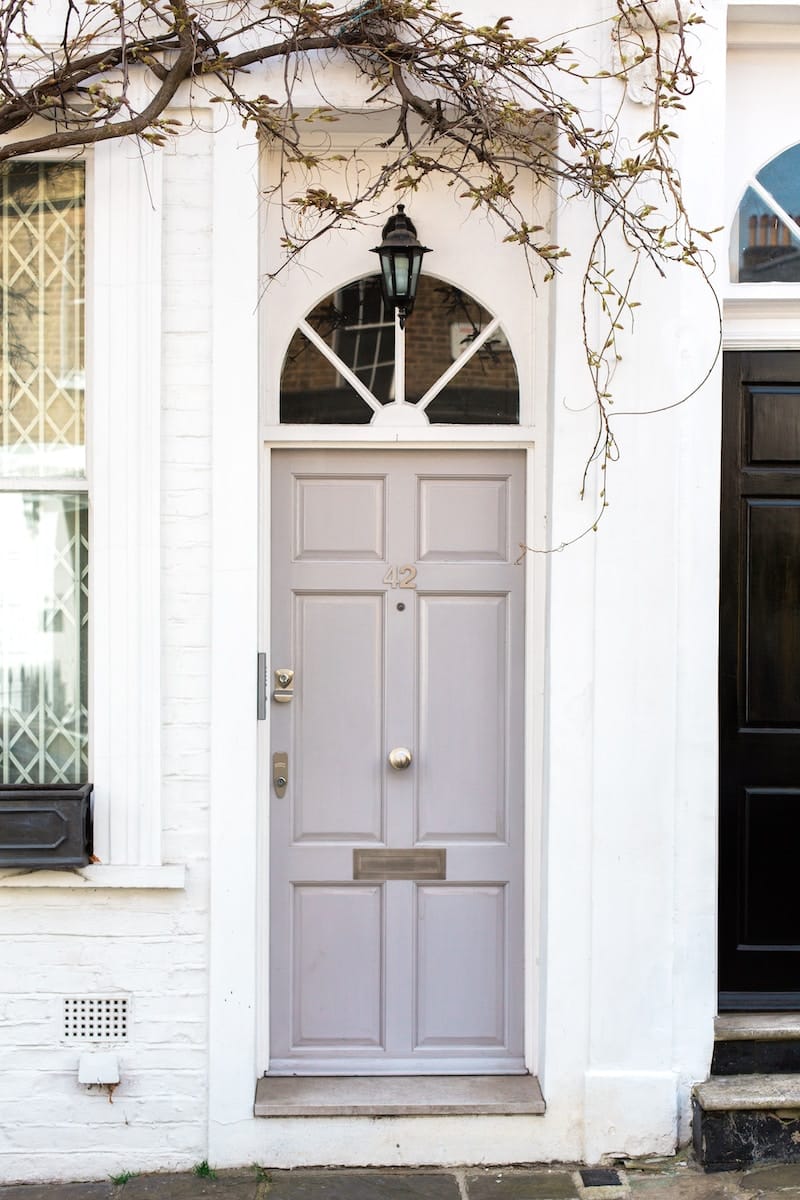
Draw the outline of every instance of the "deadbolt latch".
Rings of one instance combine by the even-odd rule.
[[[274,673],[277,686],[273,692],[272,699],[278,703],[289,703],[293,698],[294,694],[293,690],[294,670],[289,668],[277,668]]]
[[[277,797],[282,798],[285,794],[288,781],[288,754],[285,752],[274,752],[272,762],[273,786]]]

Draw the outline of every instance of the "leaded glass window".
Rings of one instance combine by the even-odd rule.
[[[0,575],[0,785],[84,782],[88,775],[88,499],[86,493],[84,377],[84,272],[85,177],[83,163],[34,162],[8,163],[0,169],[0,471],[0,526],[3,536],[3,569]]]

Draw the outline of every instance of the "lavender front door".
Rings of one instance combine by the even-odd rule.
[[[276,1074],[503,1073],[523,1071],[522,850],[524,571],[516,562],[524,536],[524,455],[514,451],[291,451],[273,453],[272,540],[271,731],[271,1068]]]

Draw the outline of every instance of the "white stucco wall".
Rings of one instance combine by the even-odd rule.
[[[193,130],[164,151],[163,196],[155,195],[162,232],[163,346],[161,437],[161,537],[160,628],[162,694],[161,755],[162,861],[186,865],[186,890],[15,886],[10,872],[0,873],[0,1179],[99,1178],[144,1166],[161,1169],[191,1166],[206,1156],[208,1053],[208,856],[210,670],[210,463],[211,157],[209,136]],[[118,1044],[121,1080],[110,1104],[106,1092],[77,1084],[78,1056],[91,1045],[65,1044],[61,1038],[63,996],[130,995],[133,1020],[129,1041]],[[116,396],[93,397],[113,410]],[[139,154],[131,147],[116,149],[123,158]],[[118,246],[121,273],[127,248]],[[114,174],[123,182],[119,159]]]
[[[611,503],[598,532],[530,566],[544,614],[537,634],[546,694],[533,723],[538,750],[531,759],[532,902],[529,909],[530,1053],[548,1104],[545,1117],[257,1120],[251,1116],[256,1075],[265,1067],[264,878],[267,844],[259,760],[266,738],[254,721],[255,659],[269,625],[258,578],[270,516],[259,494],[259,340],[262,336],[262,391],[276,368],[269,341],[281,318],[259,310],[258,147],[235,121],[211,135],[212,113],[194,108],[191,129],[163,151],[154,205],[161,235],[160,462],[161,861],[187,865],[185,889],[22,887],[0,877],[0,1179],[101,1178],[117,1171],[184,1167],[205,1158],[219,1165],[376,1164],[597,1160],[606,1154],[668,1153],[687,1132],[688,1085],[707,1071],[715,1001],[716,643],[719,420],[718,373],[684,406],[655,416],[619,418],[621,457],[608,480]],[[587,210],[579,202],[556,208],[556,236],[574,250],[561,276],[537,304],[502,293],[503,269],[495,263],[482,282],[508,308],[518,341],[537,347],[528,365],[535,396],[535,535],[559,544],[592,523],[592,499],[578,500],[582,467],[593,439],[593,419],[576,325],[581,249],[588,244]],[[713,357],[717,332],[708,293],[684,272],[642,276],[636,338],[626,341],[615,390],[619,410],[672,404],[701,380]],[[723,223],[725,8],[708,4],[700,98],[691,102],[677,152],[692,210],[706,228]],[[119,1051],[123,1079],[112,1100],[77,1085],[78,1049],[58,1041],[61,996],[119,992],[133,996],[133,1036]],[[443,274],[463,272],[447,201],[427,192],[418,199]],[[346,273],[355,248],[375,244],[359,233],[320,253],[327,269]],[[616,85],[607,83],[579,93],[613,112],[620,101]],[[626,105],[622,124],[634,140],[648,113]],[[590,24],[596,7],[588,1],[570,11],[570,25]],[[522,1],[511,5],[521,28],[533,20]],[[561,16],[555,3],[541,18],[557,29]],[[355,102],[351,81],[341,75],[340,96]],[[486,6],[474,0],[466,15],[477,19]],[[597,58],[609,52],[595,29]]]

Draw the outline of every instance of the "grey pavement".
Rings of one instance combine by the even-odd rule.
[[[256,1166],[235,1171],[207,1171],[204,1163],[198,1171],[178,1174],[134,1174],[114,1181],[0,1186],[0,1200],[800,1200],[800,1163],[766,1166],[743,1172],[706,1174],[681,1155],[673,1159],[633,1160],[612,1168],[583,1168],[569,1165],[519,1168],[403,1169],[381,1170],[326,1169],[285,1171]]]

